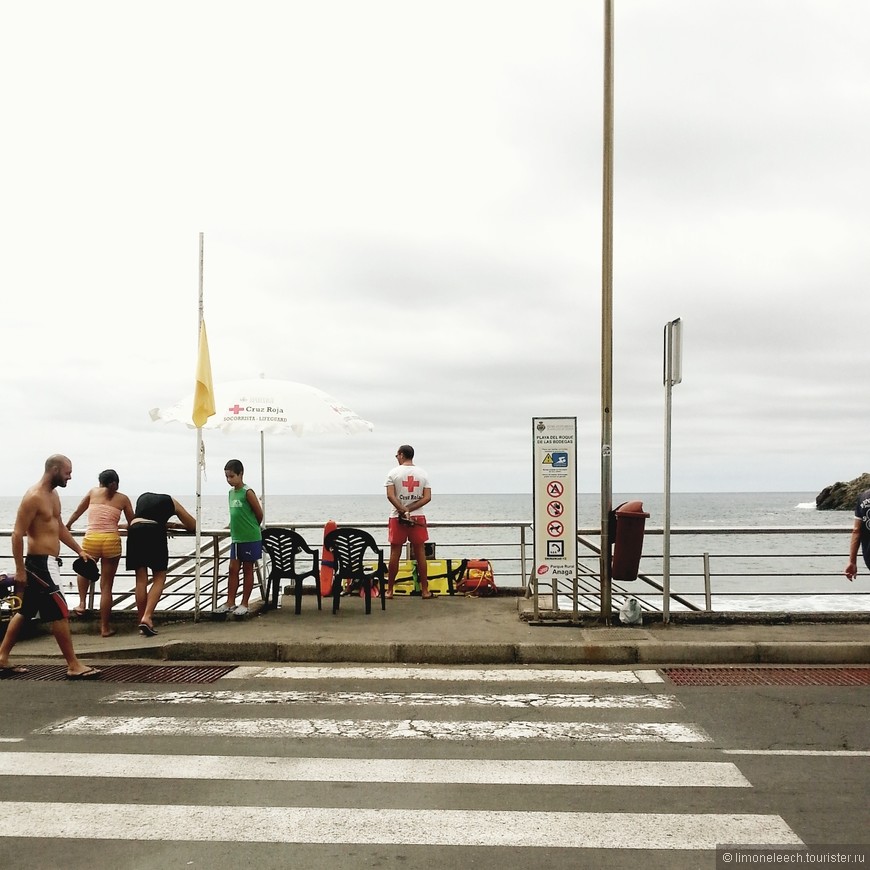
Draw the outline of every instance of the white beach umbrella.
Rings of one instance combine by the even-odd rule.
[[[261,498],[265,506],[264,433],[290,433],[302,437],[334,433],[357,434],[371,432],[374,428],[372,423],[363,419],[334,397],[316,387],[296,382],[277,379],[257,378],[214,383],[215,413],[203,426],[204,430],[221,430],[227,432],[259,432],[261,444]],[[179,422],[195,429],[192,418],[193,394],[167,408],[150,410],[151,420],[163,422]]]
[[[202,428],[206,430],[219,429],[227,432],[256,431],[267,433],[291,432],[298,436],[338,433],[355,434],[373,431],[373,424],[365,420],[334,397],[315,387],[297,382],[275,379],[258,378],[223,382],[214,384],[215,415],[206,421]],[[194,399],[191,395],[164,409],[154,408],[149,412],[153,421],[180,422],[195,429],[191,414]]]

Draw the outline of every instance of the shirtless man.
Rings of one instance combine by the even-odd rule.
[[[61,506],[56,487],[65,487],[72,476],[72,463],[66,456],[55,454],[46,459],[43,477],[25,493],[18,510],[12,537],[12,552],[16,568],[16,588],[23,591],[21,609],[10,618],[0,649],[0,671],[26,674],[27,668],[9,666],[9,655],[25,623],[38,614],[42,621],[51,623],[52,633],[67,663],[67,678],[74,680],[99,678],[100,670],[83,665],[74,652],[69,622],[69,610],[58,585],[59,575],[57,559],[61,542],[86,560],[90,558],[79,546],[61,519]],[[25,535],[27,539],[27,556],[23,555]]]

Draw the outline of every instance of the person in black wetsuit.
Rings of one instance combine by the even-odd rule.
[[[844,573],[851,582],[857,575],[857,561],[859,549],[862,553],[865,563],[870,571],[870,489],[860,494],[855,507],[853,529],[850,541],[850,553],[849,560]]]

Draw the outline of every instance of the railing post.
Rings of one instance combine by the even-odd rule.
[[[710,566],[710,559],[708,551],[703,553],[705,600],[705,608],[708,612],[712,611],[711,585]]]
[[[526,573],[526,525],[520,525],[520,573],[522,586],[525,588],[525,596],[527,600],[532,595],[530,579]]]
[[[217,599],[219,580],[219,575],[220,559],[219,554],[220,550],[217,537],[213,535],[212,538],[213,553],[212,576],[212,589],[211,593],[212,607],[212,611],[216,610],[218,602]]]

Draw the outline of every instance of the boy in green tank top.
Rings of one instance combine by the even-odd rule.
[[[243,483],[244,468],[242,462],[234,459],[227,462],[225,466],[226,479],[231,488],[228,495],[231,539],[230,558],[228,577],[228,595],[226,604],[217,610],[218,615],[231,613],[237,618],[245,618],[249,611],[249,599],[253,589],[254,565],[262,557],[262,534],[260,525],[263,520],[263,510],[255,492]],[[241,570],[243,582],[241,603],[237,608],[235,604]]]

